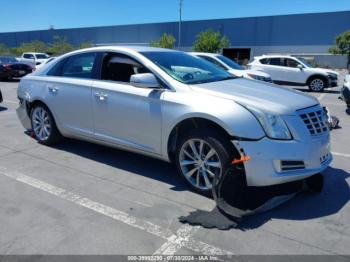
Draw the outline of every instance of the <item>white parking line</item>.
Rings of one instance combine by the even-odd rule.
[[[3,100],[3,102],[9,103],[18,104],[18,102],[9,100]]]
[[[113,208],[86,198],[52,185],[45,182],[25,175],[18,172],[9,171],[6,167],[0,167],[0,174],[17,181],[38,189],[93,211],[133,227],[149,233],[166,240],[167,242],[160,248],[156,251],[166,254],[173,254],[181,248],[184,247],[200,254],[211,255],[232,255],[233,253],[216,247],[206,243],[192,239],[192,234],[198,230],[198,227],[191,227],[187,225],[181,226],[175,235],[170,230],[165,229],[160,226],[148,221],[145,221]]]
[[[339,153],[337,152],[332,152],[333,155],[338,156],[346,157],[350,157],[350,154]]]
[[[155,251],[154,255],[174,255],[178,250],[189,242],[191,235],[192,235],[200,228],[197,226],[193,227],[195,226],[184,225],[179,228],[173,238],[169,238],[167,242],[162,245],[159,249]]]

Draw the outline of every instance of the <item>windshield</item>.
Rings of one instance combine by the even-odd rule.
[[[166,51],[162,52],[142,52],[143,55],[149,59],[163,70],[173,78],[176,80],[186,84],[196,84],[219,81],[236,78],[231,75],[225,71],[206,61],[198,57],[193,56],[182,52],[173,52]]]
[[[45,54],[37,54],[35,55],[37,59],[47,59],[49,56]]]
[[[215,57],[217,57],[217,58],[226,64],[233,69],[240,70],[244,70],[244,68],[240,65],[232,60],[222,55],[219,55]]]
[[[14,58],[10,57],[0,57],[0,63],[15,63],[18,61]]]
[[[303,58],[299,57],[298,56],[298,60],[299,60],[305,65],[308,67],[312,68],[315,67],[311,65],[310,62]]]

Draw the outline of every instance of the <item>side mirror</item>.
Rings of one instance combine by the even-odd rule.
[[[304,67],[300,64],[298,64],[297,67],[298,68],[301,70],[303,70]]]
[[[133,86],[141,88],[152,88],[159,89],[160,87],[160,85],[154,74],[150,73],[140,73],[142,74],[137,74],[131,75],[130,80],[130,82]]]

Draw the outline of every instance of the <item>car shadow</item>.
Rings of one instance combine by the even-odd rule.
[[[130,152],[104,146],[82,141],[71,139],[66,139],[61,143],[53,147],[56,149],[72,153],[91,160],[97,162],[119,169],[127,171],[137,175],[151,178],[163,182],[172,186],[171,190],[178,191],[189,191],[190,187],[186,183],[182,177],[177,174],[175,166],[169,163],[153,158]],[[28,132],[27,135],[31,135]]]
[[[350,198],[350,193],[349,186],[346,180],[350,175],[350,174],[340,169],[329,167],[324,173],[324,188],[322,192],[318,194],[314,193],[301,193],[279,207],[264,213],[248,216],[240,226],[239,228],[243,230],[256,229],[272,219],[299,220],[308,220],[327,216],[338,213],[346,204]]]
[[[0,106],[0,112],[8,110],[8,108],[6,107]]]
[[[331,215],[337,213],[350,200],[350,193],[349,186],[346,180],[350,174],[340,169],[329,167],[324,173],[324,188],[322,192],[318,194],[312,193],[301,193],[286,203],[272,210],[263,213],[247,216],[239,227],[242,230],[246,230],[258,228],[267,222],[272,219],[301,220],[307,220]],[[133,174],[154,179],[172,186],[170,189],[174,191],[192,191],[189,186],[181,176],[177,174],[176,168],[172,164],[156,159],[130,152],[91,143],[72,139],[65,139],[63,142],[53,147],[53,148],[74,154],[115,168],[124,170]],[[30,132],[25,133],[30,136]]]

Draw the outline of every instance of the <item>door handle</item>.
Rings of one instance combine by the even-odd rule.
[[[53,93],[57,93],[59,89],[56,87],[52,86],[48,86],[48,90]]]
[[[108,97],[108,95],[103,93],[95,93],[95,96],[99,98],[100,101],[103,101],[107,99]]]

